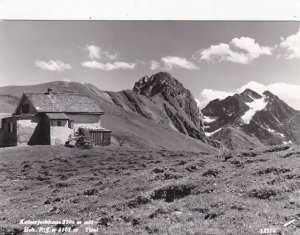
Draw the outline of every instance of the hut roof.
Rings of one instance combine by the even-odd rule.
[[[64,113],[46,113],[47,117],[52,120],[69,119],[67,115]]]
[[[89,97],[74,93],[52,93],[48,94],[42,93],[23,93],[30,101],[38,112],[47,113],[103,113],[99,106],[91,99]]]

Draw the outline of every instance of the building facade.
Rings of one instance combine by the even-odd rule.
[[[9,117],[2,119],[2,123],[0,131],[0,146],[3,147],[25,145],[60,145],[65,143],[69,138],[74,136],[76,130],[80,127],[88,129],[92,134],[95,145],[109,145],[111,138],[111,131],[101,127],[101,116],[105,113],[89,97],[73,93],[53,93],[49,88],[47,93],[23,93],[20,101],[14,113]]]

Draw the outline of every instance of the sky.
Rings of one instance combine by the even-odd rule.
[[[249,88],[261,93],[265,90],[269,90],[285,101],[294,108],[300,110],[300,22],[285,22],[207,21],[0,21],[0,86],[37,84],[53,81],[62,81],[86,83],[91,83],[103,90],[119,91],[132,88],[135,82],[145,75],[149,76],[161,71],[167,71],[189,89],[203,108],[212,99],[225,97]]]

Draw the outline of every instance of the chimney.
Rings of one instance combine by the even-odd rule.
[[[46,93],[44,93],[48,95],[52,93],[52,89],[48,88]]]

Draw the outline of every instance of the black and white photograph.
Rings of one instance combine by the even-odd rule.
[[[5,19],[0,21],[0,234],[8,235],[27,234],[208,234],[212,235],[235,234],[300,234],[300,21],[158,20],[47,20]]]

